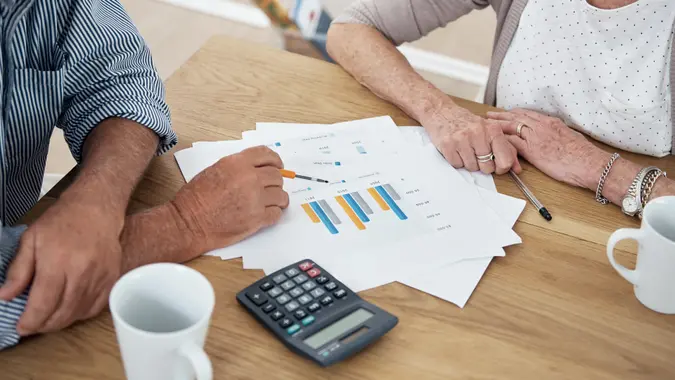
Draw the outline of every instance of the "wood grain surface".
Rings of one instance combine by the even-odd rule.
[[[637,227],[639,222],[624,216],[617,207],[596,204],[593,193],[555,182],[527,164],[522,177],[555,217],[547,224],[529,204],[515,228],[524,244],[506,249],[507,257],[495,259],[465,309],[396,283],[361,293],[363,297],[398,316],[401,322],[395,329],[360,355],[324,370],[290,352],[237,305],[234,294],[262,276],[262,271],[244,271],[239,260],[224,262],[208,256],[188,263],[208,277],[216,291],[217,303],[206,348],[214,364],[215,379],[662,379],[675,379],[675,316],[662,315],[643,307],[633,296],[632,287],[610,268],[605,255],[605,244],[610,233],[621,227]],[[167,81],[167,95],[182,150],[194,141],[239,138],[242,131],[255,128],[255,122],[331,123],[381,115],[391,115],[400,126],[417,124],[398,109],[374,96],[335,65],[300,56],[219,37],[212,39]],[[58,333],[33,338],[10,350],[0,353],[0,379],[120,379],[124,376],[110,315],[105,311],[100,317]],[[172,154],[156,158],[134,196],[130,212],[167,201],[184,183]],[[495,178],[501,193],[524,198],[508,177]],[[637,161],[654,164],[675,174],[675,160],[638,157]],[[634,245],[623,244],[617,255],[626,266],[634,263]],[[481,115],[490,107],[460,100],[461,104]]]

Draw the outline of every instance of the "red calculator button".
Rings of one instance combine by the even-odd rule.
[[[308,271],[307,270],[307,274],[310,278],[314,278],[320,275],[321,273],[321,271],[317,268],[313,268]]]
[[[300,264],[299,263],[299,267],[302,271],[306,272],[311,269],[312,269],[314,264],[311,262],[307,261]]]

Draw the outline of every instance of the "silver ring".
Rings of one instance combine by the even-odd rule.
[[[493,152],[489,153],[489,154],[481,156],[476,156],[478,162],[481,163],[486,163],[491,161],[494,160],[495,156],[494,156]]]
[[[519,138],[522,138],[521,132],[522,132],[523,127],[528,127],[527,125],[523,123],[519,123],[519,125],[517,127],[516,132]]]

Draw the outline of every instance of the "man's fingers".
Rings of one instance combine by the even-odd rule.
[[[512,167],[517,159],[517,154],[514,147],[509,143],[505,135],[500,135],[494,139],[492,143],[492,147],[495,157],[496,173],[501,175],[508,172]]]
[[[76,320],[75,312],[80,308],[80,303],[84,304],[86,303],[82,298],[84,291],[80,289],[77,289],[77,283],[69,282],[67,278],[65,280],[62,298],[62,302],[58,304],[56,309],[50,317],[39,328],[39,333],[45,333],[57,331],[70,325]]]
[[[262,186],[265,187],[283,187],[283,178],[279,169],[271,166],[267,166],[255,169]]]
[[[101,292],[98,297],[98,298],[90,308],[85,312],[80,314],[78,320],[86,320],[94,317],[98,315],[103,309],[106,306],[110,292]]]
[[[521,138],[527,140],[530,135],[533,131],[533,126],[536,126],[537,121],[531,119],[523,115],[522,118],[527,120],[519,121],[489,120],[489,123],[494,124],[500,126],[504,134],[509,135],[514,135],[518,138],[518,127],[522,122],[523,126],[521,128]]]
[[[264,222],[265,226],[270,226],[278,222],[282,215],[282,210],[280,207],[274,206],[269,206],[271,207],[266,207],[265,212],[265,218]]]
[[[279,169],[283,169],[283,163],[280,157],[277,153],[266,147],[262,146],[258,146],[244,150],[241,154],[247,157],[250,161],[255,167],[271,166]]]
[[[263,190],[263,200],[266,207],[272,206],[276,206],[282,208],[288,207],[289,202],[289,198],[288,193],[279,187],[268,187]]]
[[[19,250],[16,257],[10,265],[6,278],[5,284],[0,289],[0,300],[8,301],[13,299],[20,295],[29,285],[34,273],[35,267],[35,249],[34,234],[27,234],[20,242]]]
[[[437,151],[456,169],[463,168],[463,162],[461,158],[454,145],[450,143],[443,143],[441,147],[437,147]]]
[[[515,121],[516,119],[516,115],[512,113],[508,112],[499,112],[489,111],[491,112],[487,112],[487,117],[490,119],[506,121]]]
[[[33,285],[29,293],[28,300],[25,311],[18,323],[17,330],[21,336],[29,335],[36,333],[51,316],[55,311],[63,296],[65,284],[65,276],[61,273],[54,274],[50,273],[42,273],[38,268]]]
[[[511,149],[515,158],[515,160],[511,169],[512,170],[519,175],[522,171],[522,167],[518,158],[518,153],[516,148],[512,145],[510,145],[510,149]]]

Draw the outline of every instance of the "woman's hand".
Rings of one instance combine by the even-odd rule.
[[[521,171],[516,149],[510,143],[499,125],[491,124],[484,119],[473,114],[469,111],[453,104],[452,106],[444,106],[428,118],[420,120],[428,132],[433,143],[451,165],[456,168],[465,168],[471,171],[481,171],[487,174],[496,173],[503,174],[512,169],[517,172]],[[478,157],[490,155],[494,153],[494,159],[481,163]]]
[[[572,129],[559,119],[540,114],[536,112],[522,109],[516,109],[509,112],[488,112],[488,123],[500,126],[503,132],[508,135],[508,139],[522,157],[551,177],[568,184],[595,190],[603,167],[609,161],[610,155],[595,146],[580,133]],[[519,137],[517,133],[518,126],[523,123]]]

